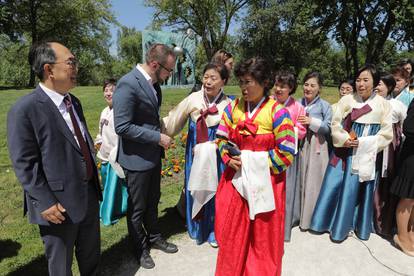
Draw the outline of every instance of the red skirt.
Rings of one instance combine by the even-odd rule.
[[[216,275],[220,276],[257,275],[263,276],[270,275],[281,275],[282,259],[284,248],[284,227],[285,205],[285,172],[278,175],[271,174],[271,178],[276,208],[273,211],[256,215],[255,220],[250,220],[247,201],[241,196],[233,186],[232,181],[235,171],[228,167],[223,174],[219,184],[216,196],[216,206],[215,231],[216,239],[219,245],[218,256],[216,267]]]

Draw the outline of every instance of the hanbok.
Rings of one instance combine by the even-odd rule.
[[[409,87],[407,86],[395,97],[394,97],[395,99],[401,101],[408,109],[408,107],[414,98],[414,93],[412,93],[409,91]]]
[[[321,188],[324,175],[329,161],[330,127],[332,116],[332,110],[330,104],[317,96],[313,101],[307,104],[304,97],[301,102],[305,109],[306,114],[311,118],[311,122],[308,127],[306,136],[303,140],[302,146],[299,152],[299,172],[301,192],[301,210],[300,225],[301,229],[305,230],[309,229],[314,208]]]
[[[284,241],[290,241],[292,228],[293,227],[299,224],[300,218],[301,201],[301,196],[300,183],[298,175],[299,169],[299,157],[298,150],[299,142],[305,137],[306,133],[306,127],[301,124],[297,121],[298,117],[306,114],[304,107],[300,103],[296,101],[291,97],[289,97],[284,104],[285,107],[288,111],[294,124],[295,134],[295,144],[296,148],[295,153],[295,157],[292,163],[286,171],[286,185],[285,230],[285,234]]]
[[[292,162],[295,148],[293,123],[287,110],[272,99],[265,96],[252,112],[248,109],[247,104],[243,99],[237,99],[225,108],[217,133],[219,140],[219,147],[223,161],[227,164],[230,158],[225,147],[229,140],[236,144],[241,151],[242,167],[237,173],[230,167],[226,168],[221,178],[216,196],[216,236],[219,246],[218,257],[216,267],[216,275],[222,276],[227,275],[280,275],[281,271],[284,242],[285,186],[285,170]],[[261,167],[260,171],[254,172],[253,168],[258,166],[260,162],[249,162],[247,168],[244,160],[256,156],[261,163],[267,164],[266,168]],[[269,176],[266,182],[262,177],[266,172]],[[242,181],[236,176],[241,173]]]
[[[407,107],[400,101],[391,98],[387,100],[390,102],[392,109],[392,115],[393,137],[392,143],[386,147],[383,151],[379,153],[377,160],[378,171],[379,171],[377,183],[374,196],[374,220],[375,232],[380,235],[391,238],[393,232],[393,228],[396,224],[395,217],[395,213],[399,198],[391,193],[390,192],[390,188],[396,173],[397,160],[401,149],[402,139],[402,125],[407,114]]]
[[[195,240],[199,245],[205,242],[216,243],[214,232],[215,198],[215,190],[207,187],[201,195],[207,202],[200,200],[198,196],[196,204],[202,207],[195,217],[193,211],[195,196],[200,194],[202,188],[198,189],[198,194],[191,191],[189,185],[194,156],[194,150],[196,146],[216,139],[216,131],[224,108],[231,102],[231,98],[225,95],[221,89],[215,100],[210,103],[205,95],[204,89],[189,95],[177,105],[174,109],[169,112],[168,116],[162,119],[162,123],[165,133],[172,137],[178,134],[184,127],[188,120],[188,132],[185,155],[185,177],[184,181],[185,187],[186,219],[187,229],[190,237]],[[217,182],[220,177],[224,167],[217,149],[215,148],[211,154],[216,154],[216,161],[214,170],[217,174]],[[212,173],[214,168],[206,166],[205,169]],[[215,183],[216,188],[218,183]]]
[[[374,93],[371,97],[364,102],[359,95],[346,95],[339,101],[332,119],[332,137],[335,148],[332,153],[312,219],[311,229],[318,232],[329,231],[332,240],[343,241],[348,235],[353,230],[360,239],[367,240],[373,230],[373,218],[375,178],[378,173],[378,169],[375,164],[376,160],[376,153],[381,151],[391,143],[393,136],[391,116],[391,105],[386,99]],[[343,148],[344,143],[350,138],[350,131],[354,131],[360,143],[356,149]]]
[[[115,132],[113,114],[113,109],[107,107],[101,112],[99,127],[99,132],[95,140],[95,144],[100,144],[100,148],[97,155],[101,162],[100,175],[101,173],[101,183],[103,183],[103,199],[100,205],[100,216],[102,224],[106,226],[114,224],[118,222],[120,218],[126,215],[128,197],[126,181],[124,179],[123,172],[118,169],[119,165],[111,161],[117,159],[109,157],[117,151],[118,141],[118,137]]]

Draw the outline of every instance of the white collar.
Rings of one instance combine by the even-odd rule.
[[[252,112],[251,110],[250,112],[250,106],[249,102],[247,102],[248,116],[250,118],[252,118],[259,108],[266,98],[267,97],[263,97],[260,101],[255,107]]]
[[[290,103],[291,99],[292,101],[293,99],[290,95],[286,100],[283,105],[286,106]]]
[[[136,69],[137,67],[137,71],[138,69],[140,73],[141,72],[145,78],[150,84],[151,82],[151,86],[153,84],[152,81],[152,79],[148,73],[144,70],[140,64],[137,64]]]
[[[203,91],[203,95],[206,101],[208,101],[205,103],[209,105],[206,107],[210,107],[215,104],[217,105],[218,104],[218,100],[224,92],[223,91],[222,87],[219,92],[213,100],[213,101],[210,102],[208,98],[205,94],[204,89],[204,87],[202,87]]]
[[[59,107],[63,101],[64,98],[66,94],[64,95],[61,94],[47,87],[41,82],[39,82],[39,85],[44,92],[48,95],[57,107]]]
[[[369,102],[377,95],[376,92],[372,92],[372,93],[369,98],[368,97],[365,101],[357,94],[356,93],[356,98],[357,98],[359,102],[363,103],[367,103]]]

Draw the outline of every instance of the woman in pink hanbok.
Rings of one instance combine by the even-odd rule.
[[[285,219],[285,234],[284,241],[290,241],[292,227],[299,225],[301,204],[301,193],[298,175],[299,165],[298,145],[300,140],[304,138],[306,134],[306,127],[300,123],[298,121],[299,116],[305,116],[306,114],[304,107],[291,96],[295,93],[297,86],[297,80],[293,74],[285,71],[281,71],[276,74],[273,93],[273,97],[278,103],[283,104],[288,111],[294,124],[295,138],[295,159],[286,171],[286,196]]]

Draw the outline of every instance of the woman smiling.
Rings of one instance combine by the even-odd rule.
[[[217,186],[219,178],[223,170],[223,166],[214,141],[216,137],[216,131],[221,118],[221,114],[231,99],[224,94],[223,88],[229,77],[228,71],[224,64],[218,64],[210,63],[205,66],[203,73],[203,86],[200,91],[192,93],[180,102],[163,120],[164,130],[166,134],[172,137],[178,134],[184,127],[187,121],[189,121],[188,130],[188,134],[185,157],[186,162],[185,167],[185,177],[186,219],[189,236],[197,241],[197,245],[207,241],[212,247],[217,247],[214,231],[214,211],[215,207],[214,196]],[[201,176],[205,176],[203,180]]]
[[[322,76],[317,72],[310,72],[304,76],[303,89],[304,96],[301,101],[302,104],[305,108],[306,115],[298,117],[298,122],[307,127],[307,133],[300,150],[300,162],[299,169],[301,193],[301,209],[300,226],[303,231],[309,228],[314,207],[319,194],[325,172],[329,159],[328,141],[330,141],[330,126],[332,115],[332,110],[329,103],[320,98],[320,92],[322,88]]]
[[[348,235],[353,230],[360,239],[367,240],[373,230],[373,204],[376,168],[376,154],[384,149],[392,140],[393,134],[391,116],[391,105],[387,100],[373,92],[380,80],[379,74],[373,66],[368,65],[360,69],[357,74],[355,80],[356,93],[345,96],[339,101],[332,120],[332,137],[335,150],[330,160],[312,220],[311,229],[320,232],[329,231],[332,240],[343,241]]]

